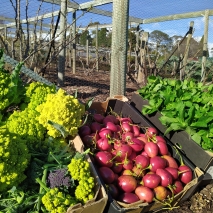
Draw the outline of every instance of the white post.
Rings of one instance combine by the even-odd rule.
[[[203,51],[202,64],[201,77],[201,81],[204,81],[206,72],[206,60],[208,53],[207,55],[208,48],[207,43],[208,45],[208,33],[209,17],[209,10],[206,10],[205,13],[205,23],[204,32],[203,47]]]
[[[129,0],[114,0],[113,3],[113,10],[112,31],[112,47],[111,62],[110,83],[110,97],[113,97],[115,95],[125,95],[126,85],[127,60],[127,51],[128,33],[128,29],[129,7]]]
[[[66,24],[67,6],[67,0],[61,0],[61,9],[60,26],[60,48],[62,48],[59,54],[58,63],[58,86],[63,86],[64,82],[65,69],[66,53],[66,48],[65,44],[66,38]]]

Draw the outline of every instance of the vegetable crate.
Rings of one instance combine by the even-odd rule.
[[[91,171],[93,175],[94,179],[95,177],[96,186],[95,190],[96,194],[94,198],[86,203],[85,205],[77,204],[71,207],[67,210],[67,213],[91,213],[98,212],[102,213],[104,210],[107,203],[108,197],[106,191],[101,182],[99,178],[92,162],[89,156],[87,156],[87,159],[90,164]],[[76,150],[77,151],[81,153],[84,151],[84,147],[80,137],[78,136],[77,136],[73,139],[73,143]]]
[[[90,108],[91,112],[100,113],[104,115],[112,111],[119,115],[123,117],[130,117],[134,123],[139,125],[143,127],[149,127],[153,125],[143,116],[131,105],[130,105],[125,97],[119,96],[115,98],[110,98],[103,102],[94,102]],[[162,210],[165,206],[161,203],[156,201],[149,204],[144,202],[140,201],[130,204],[123,203],[116,200],[112,198],[108,190],[108,201],[106,207],[104,211],[105,213],[109,212],[110,213],[124,212],[137,213],[150,212],[158,210]],[[203,172],[199,168],[194,166],[183,154],[182,156],[186,166],[187,164],[192,170],[194,172],[192,181],[187,184],[181,192],[175,195],[174,199],[172,203],[172,207],[177,207],[181,203],[189,198],[193,195],[200,183],[203,177]],[[178,157],[172,147],[172,143],[168,139],[167,142],[168,146],[171,150],[172,156],[178,160]],[[106,187],[106,191],[108,187],[103,183]],[[102,181],[104,180],[99,176]]]
[[[205,179],[209,181],[213,179],[213,153],[208,151],[206,151],[201,147],[194,141],[193,141],[185,131],[180,131],[176,132],[171,132],[165,136],[182,151],[183,155],[190,159],[193,164],[198,167],[203,171],[205,172]],[[139,94],[135,93],[134,93],[131,98],[130,105],[134,107],[140,114],[142,110],[142,109],[144,105],[148,105],[148,101],[143,99]],[[158,112],[152,115],[145,115],[145,116],[149,121],[152,124],[156,127],[163,133],[165,132],[167,128],[160,122],[159,117],[161,116],[160,112]]]

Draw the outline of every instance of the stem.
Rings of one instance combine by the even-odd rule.
[[[42,180],[41,180],[38,178],[36,178],[36,180],[40,185],[39,194],[41,195],[45,189],[46,192],[50,190],[46,187],[46,183],[47,173],[48,169],[46,167],[43,172]],[[39,213],[41,206],[41,196],[39,196],[38,198],[37,209]]]
[[[58,160],[52,152],[49,152],[49,153],[56,162],[60,165],[61,165],[60,161]]]
[[[180,166],[185,165],[183,161],[183,159],[180,153],[176,147],[174,146],[172,147],[176,150],[176,154],[178,154],[180,159],[180,163],[182,165]]]
[[[44,183],[38,178],[36,178],[36,182],[39,183],[42,188],[47,192],[49,191],[49,188],[44,184],[46,183]]]

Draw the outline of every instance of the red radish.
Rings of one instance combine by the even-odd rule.
[[[100,138],[96,143],[96,148],[97,148],[102,151],[110,151],[112,148],[112,146],[107,138]]]
[[[123,165],[123,169],[131,170],[133,167],[133,161],[125,157],[126,158],[122,161]]]
[[[149,188],[145,186],[139,186],[135,189],[135,193],[139,198],[141,200],[144,202],[151,203],[153,201],[154,195],[153,191]]]
[[[157,142],[159,143],[156,143],[159,149],[159,154],[162,155],[167,155],[168,153],[168,148],[167,144],[161,141]]]
[[[138,155],[137,157],[136,155],[135,162],[136,167],[141,168],[139,169],[144,169],[148,167],[150,163],[150,158],[143,155]]]
[[[155,138],[155,142],[158,143],[158,142],[162,142],[166,143],[166,140],[164,139],[165,138],[159,135],[156,135]]]
[[[137,185],[137,181],[136,180],[133,176],[127,175],[121,175],[118,179],[118,184],[119,188],[125,192],[132,192],[136,189]]]
[[[149,127],[146,129],[146,133],[145,133],[149,138],[156,137],[154,136],[158,135],[158,130],[154,127]]]
[[[122,164],[118,162],[114,162],[112,167],[110,167],[113,171],[115,173],[120,173],[123,169],[123,165]]]
[[[97,113],[93,114],[93,116],[94,121],[95,121],[99,123],[103,123],[103,121],[105,117],[102,115],[98,113]]]
[[[121,145],[125,143],[124,141],[117,139],[115,140],[114,141],[114,149],[118,149]]]
[[[104,151],[100,151],[95,154],[95,159],[97,163],[101,166],[112,167],[113,164],[112,159],[112,154],[110,152]]]
[[[155,188],[160,184],[161,180],[160,176],[154,173],[152,174],[146,174],[142,179],[142,185],[143,185],[150,188],[154,189]]]
[[[102,128],[99,132],[100,133],[98,133],[101,138],[109,138],[110,137],[111,139],[112,135],[112,131],[106,128]]]
[[[83,137],[86,135],[90,135],[91,134],[91,130],[89,126],[88,125],[84,125],[80,127],[79,130],[79,134],[82,138]]]
[[[132,122],[131,118],[125,117],[126,118],[122,118],[118,119],[120,120],[120,123],[127,123],[132,124]]]
[[[129,159],[134,161],[137,155],[137,153],[133,150],[130,156],[129,155]]]
[[[168,194],[167,189],[165,187],[161,186],[157,186],[157,187],[153,189],[154,194],[156,199],[160,201],[162,201],[166,199]]]
[[[115,174],[114,172],[115,178],[113,182],[117,187],[117,181],[119,176],[116,172]]]
[[[160,169],[164,169],[165,168],[167,164],[165,159],[164,159],[159,156],[155,156],[151,158],[150,159],[150,170],[154,172],[156,172],[156,170],[162,168]]]
[[[173,183],[172,187],[172,191],[173,189],[174,194],[177,194],[183,190],[183,185],[181,181],[177,180]]]
[[[123,133],[122,129],[120,125],[116,125],[117,129],[116,133],[115,131],[114,134],[114,138],[118,138],[117,139],[121,138],[122,133]]]
[[[110,167],[114,173],[120,173],[123,169],[123,165],[121,163],[117,162],[113,162],[113,163],[112,167]]]
[[[131,125],[129,123],[125,122],[126,123],[122,123],[121,126],[122,130],[125,132],[132,132],[132,130],[133,130]]]
[[[165,170],[166,170],[172,175],[173,179],[173,180],[177,180],[179,175],[178,169],[176,168],[170,167],[166,167]]]
[[[157,169],[156,172],[156,174],[160,176],[161,177],[161,181],[160,185],[166,187],[171,185],[173,181],[171,174],[166,170],[164,169]]]
[[[89,135],[85,135],[82,139],[82,142],[87,146],[89,147],[94,144],[95,144],[97,140],[99,140],[100,137],[99,136],[97,133],[93,133]]]
[[[162,158],[166,159],[167,163],[168,168],[169,167],[178,168],[179,167],[175,159],[172,157],[168,155],[163,155]]]
[[[112,131],[113,132],[117,132],[117,130],[118,130],[116,125],[112,122],[108,121],[110,122],[106,122],[105,124],[105,128],[106,128]]]
[[[133,139],[128,141],[129,146],[131,146],[133,150],[137,152],[142,151],[144,147],[144,143],[138,139],[136,138],[131,138]]]
[[[118,189],[115,185],[116,184],[111,183],[107,185],[109,186],[107,187],[109,192],[111,193],[109,194],[113,197],[111,198],[117,199],[119,194],[119,190]]]
[[[149,157],[145,151],[142,151],[140,155],[141,155],[145,156],[149,158]]]
[[[182,165],[178,168],[179,172],[179,178],[181,181],[182,182],[185,184],[189,183],[192,179],[193,178],[193,174],[191,169],[187,166],[186,165]]]
[[[102,125],[100,123],[96,122],[92,122],[90,126],[90,128],[92,132],[93,133],[98,132],[102,129]]]
[[[149,142],[147,143],[146,143],[144,147],[144,151],[146,152],[149,157],[153,157],[158,155],[159,149],[157,145],[158,144],[156,144],[153,142]]]
[[[141,168],[140,168],[136,166],[134,166],[132,170],[133,174],[133,176],[136,176],[137,178],[142,177],[146,174],[146,171]]]
[[[133,170],[123,170],[121,174],[122,175],[129,175],[133,176],[135,174],[131,171]]]
[[[127,192],[120,194],[118,198],[118,201],[122,201],[121,202],[129,204],[139,201],[139,199],[137,195],[133,193],[130,193]]]
[[[126,132],[122,134],[122,140],[127,142],[132,140],[134,137],[133,133],[131,132]]]
[[[134,136],[134,137],[138,137],[140,134],[140,127],[136,125],[132,125],[132,129]]]
[[[101,178],[103,179],[104,183],[108,184],[113,182],[115,178],[114,173],[109,167],[100,167],[98,170],[99,173]]]
[[[119,121],[117,119],[114,115],[108,115],[104,118],[103,123],[104,124],[105,124],[110,121],[111,122],[113,122],[115,124],[119,124]]]
[[[192,170],[186,165],[184,164],[183,159],[181,155],[177,149],[178,148],[175,148],[178,155],[179,155],[180,159],[180,166],[178,167],[179,173],[179,178],[182,183],[186,184],[190,182],[192,180],[193,176]]]
[[[149,142],[147,136],[146,135],[141,133],[137,138],[142,141],[142,142],[147,143]]]
[[[122,159],[123,159],[127,156],[128,158],[130,156],[132,152],[132,148],[128,145],[126,144],[122,144],[119,148],[118,146],[117,153],[116,155]]]

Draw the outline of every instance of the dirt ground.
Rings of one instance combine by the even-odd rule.
[[[110,93],[110,75],[108,71],[95,71],[91,73],[87,74],[82,71],[81,69],[77,69],[75,74],[73,74],[71,69],[67,67],[65,74],[65,80],[64,85],[62,88],[66,90],[68,93],[73,94],[77,90],[78,97],[81,101],[85,102],[90,99],[94,97],[94,101],[102,102],[104,101],[109,97]],[[130,99],[132,95],[137,89],[138,88],[135,83],[133,83],[127,76],[126,88],[126,92],[125,96]],[[54,70],[50,73],[46,72],[45,78],[52,82],[56,83],[57,81],[57,74]]]
[[[96,101],[102,102],[106,100],[109,96],[110,86],[110,77],[109,72],[105,71],[93,72],[88,75],[81,70],[82,69],[77,69],[76,74],[72,74],[72,70],[67,67],[65,77],[65,82],[63,88],[70,94],[74,94],[77,89],[78,98],[83,102],[86,103],[86,101],[92,98]],[[189,199],[181,204],[178,208],[171,210],[165,210],[159,212],[170,213],[213,213],[213,184],[207,184],[207,185],[200,187],[195,191],[193,196]],[[126,92],[125,96],[130,100],[132,95],[138,88],[135,83],[133,83],[127,76],[126,87]],[[54,69],[50,72],[46,72],[45,78],[52,82],[57,83],[57,73]]]

